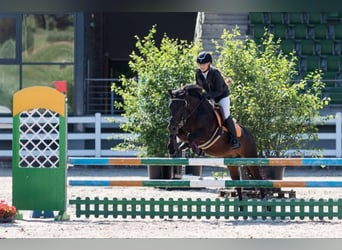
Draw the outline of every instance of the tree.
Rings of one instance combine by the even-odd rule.
[[[153,26],[148,35],[142,39],[136,36],[136,46],[137,52],[133,51],[130,55],[129,67],[136,76],[136,78],[128,78],[123,75],[120,78],[120,84],[113,83],[112,90],[123,98],[123,103],[115,103],[116,107],[125,109],[123,116],[127,118],[127,123],[123,124],[122,130],[138,135],[136,141],[127,141],[121,144],[116,148],[137,148],[141,150],[143,155],[159,157],[167,155],[167,147],[168,133],[167,129],[169,114],[168,104],[169,102],[168,89],[178,88],[183,83],[194,82],[194,70],[196,66],[195,58],[200,48],[199,44],[176,39],[170,39],[165,33],[162,38],[159,47],[156,43],[154,36],[156,33],[156,26]]]
[[[277,157],[284,156],[286,151],[293,149],[307,148],[306,141],[317,139],[317,124],[319,116],[319,110],[328,105],[329,99],[322,98],[322,91],[326,85],[321,81],[321,72],[317,70],[309,73],[302,78],[298,77],[298,81],[294,81],[299,73],[295,53],[285,54],[281,51],[280,40],[276,40],[272,34],[266,32],[260,45],[250,38],[239,39],[240,35],[239,28],[229,31],[225,30],[222,35],[220,43],[214,40],[218,54],[217,66],[223,74],[232,78],[234,82],[230,85],[232,106],[231,112],[238,122],[251,130],[257,142],[259,157]],[[324,117],[321,122],[329,118]]]

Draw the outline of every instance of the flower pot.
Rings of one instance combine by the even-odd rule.
[[[6,218],[0,218],[0,223],[10,223],[14,221],[14,217],[10,217]]]
[[[148,166],[148,173],[149,179],[181,179],[182,177],[182,166]]]

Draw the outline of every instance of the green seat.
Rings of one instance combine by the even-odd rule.
[[[334,28],[334,36],[335,40],[342,40],[342,24],[340,23],[341,24],[337,24],[333,26]]]
[[[325,79],[337,79],[338,75],[338,73],[334,71],[325,71],[323,77]]]
[[[264,24],[265,22],[264,13],[262,12],[250,12],[249,15],[249,20],[251,24]]]
[[[310,39],[311,40],[301,40],[301,54],[304,55],[313,55],[317,54],[316,45],[315,41]]]
[[[320,56],[306,56],[305,59],[306,63],[305,68],[307,72],[313,71],[317,69],[321,69],[321,60]]]
[[[252,25],[251,28],[252,33],[254,40],[258,40],[262,37],[265,36],[263,35],[269,31],[267,30],[265,25],[261,24],[254,24],[256,25]]]
[[[337,40],[334,40],[334,53],[332,54],[337,55],[341,55],[341,42]]]
[[[270,24],[284,24],[284,14],[281,12],[271,12],[270,15]]]
[[[307,22],[310,24],[319,24],[324,23],[324,14],[319,12],[308,12],[307,15]]]
[[[338,73],[336,72],[335,72],[328,71],[324,72],[322,79],[323,77],[323,82],[325,82],[325,87],[335,87],[335,81],[338,77]]]
[[[339,72],[341,69],[341,57],[337,55],[333,55],[331,56],[327,56],[326,59],[327,68],[325,69],[328,71]]]
[[[306,24],[298,24],[293,27],[294,34],[294,38],[297,39],[307,39],[308,37],[308,28]]]
[[[314,26],[314,35],[315,39],[321,40],[322,39],[327,39],[329,33],[329,29],[328,25],[324,24],[318,24]]]
[[[335,45],[334,40],[321,40],[319,41],[320,53],[322,55],[331,55],[335,54]]]
[[[304,23],[303,13],[301,12],[288,12],[288,23],[291,24],[300,24]]]
[[[296,50],[296,42],[294,40],[290,39],[286,40],[282,40],[280,44],[281,50],[282,50],[284,54],[288,54],[292,52],[295,52]]]
[[[330,104],[342,104],[342,87],[327,87],[325,89],[328,95],[331,99]]]
[[[273,26],[271,32],[273,33],[276,38],[287,39],[288,37],[288,26],[283,24],[278,24]]]
[[[326,21],[331,23],[340,22],[342,17],[341,13],[339,12],[328,12],[326,16]]]

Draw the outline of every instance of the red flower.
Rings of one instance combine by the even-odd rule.
[[[0,201],[0,218],[10,218],[16,215],[17,212],[15,206],[11,206],[6,203],[5,201]]]

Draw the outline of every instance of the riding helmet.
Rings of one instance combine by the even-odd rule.
[[[211,54],[205,51],[203,51],[199,53],[197,59],[197,63],[203,64],[204,63],[208,63],[208,62],[212,63],[212,58]]]

